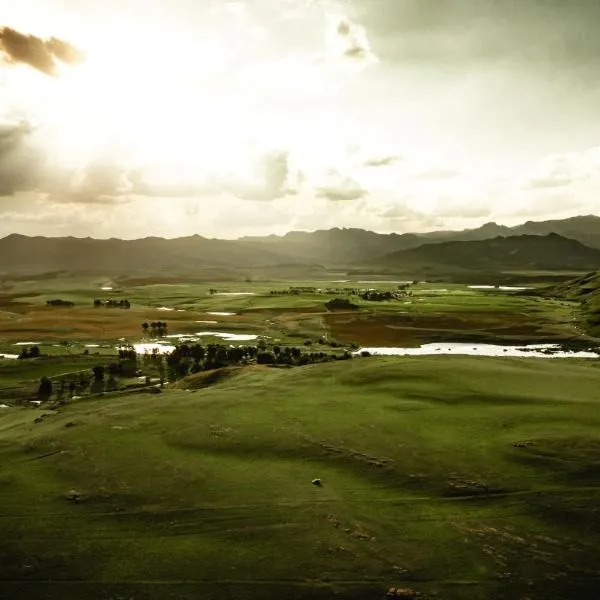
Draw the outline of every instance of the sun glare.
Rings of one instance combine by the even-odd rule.
[[[47,124],[46,133],[51,139],[54,160],[64,165],[80,166],[98,158],[119,160],[120,164],[135,167],[151,164],[165,164],[171,177],[189,179],[189,170],[226,170],[237,157],[231,155],[231,143],[238,136],[240,116],[234,101],[217,86],[210,84],[211,78],[227,61],[227,51],[213,42],[199,42],[176,32],[146,31],[135,34],[128,30],[112,32],[109,46],[105,39],[90,39],[85,50],[89,56],[86,62],[76,67],[63,68],[46,102],[42,120]]]

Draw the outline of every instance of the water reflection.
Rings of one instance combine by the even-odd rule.
[[[564,350],[559,344],[536,344],[516,346],[511,346],[488,344],[449,343],[429,343],[416,348],[390,347],[380,347],[362,348],[354,353],[368,352],[373,355],[396,356],[435,355],[447,355],[494,356],[553,358],[598,358],[599,356],[596,352],[586,351],[572,351]]]

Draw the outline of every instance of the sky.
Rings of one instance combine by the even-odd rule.
[[[336,227],[360,227],[384,233],[473,228],[490,221],[506,224],[600,213],[600,37],[595,30],[600,19],[598,0],[219,0],[20,0],[2,5],[0,28],[0,237],[16,232],[29,235],[136,238],[150,236],[178,237],[195,234],[224,238]]]

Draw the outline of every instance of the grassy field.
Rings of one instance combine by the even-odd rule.
[[[0,354],[18,354],[21,348],[17,343],[41,343],[41,350],[48,358],[16,366],[0,358],[0,387],[9,389],[0,390],[0,398],[7,401],[15,388],[21,386],[20,397],[33,392],[40,377],[58,375],[90,368],[95,363],[105,365],[115,360],[117,345],[123,342],[138,342],[143,338],[142,322],[167,321],[169,335],[203,333],[204,343],[220,341],[209,332],[260,335],[272,343],[302,346],[304,342],[322,340],[356,346],[416,346],[429,342],[452,341],[507,343],[563,342],[586,338],[578,327],[579,310],[577,302],[561,301],[550,298],[518,296],[514,291],[472,289],[465,285],[420,283],[410,286],[410,296],[393,301],[371,302],[350,295],[351,301],[359,307],[356,311],[328,311],[324,304],[336,295],[325,291],[338,290],[342,297],[348,287],[396,290],[400,281],[347,280],[317,281],[278,281],[184,282],[134,278],[116,282],[102,278],[64,277],[56,279],[5,281],[0,292]],[[110,299],[129,299],[133,306],[130,310],[92,306],[94,299]],[[316,291],[305,291],[299,295],[271,294],[291,286],[313,287]],[[73,308],[47,307],[45,301],[58,298],[74,302]]]
[[[8,402],[18,389],[18,398],[34,393],[40,376],[56,376],[114,362],[118,343],[142,341],[142,322],[167,321],[169,335],[205,333],[202,338],[205,343],[220,341],[209,332],[220,332],[257,335],[275,344],[303,346],[304,342],[322,340],[347,345],[368,346],[416,346],[429,342],[452,341],[504,343],[567,342],[586,338],[578,325],[580,313],[577,303],[549,298],[521,296],[512,291],[472,289],[463,284],[418,283],[410,286],[410,296],[392,301],[372,302],[349,296],[359,310],[329,312],[324,304],[337,294],[344,297],[348,288],[376,288],[380,290],[396,290],[401,281],[378,281],[357,277],[352,280],[336,279],[329,281],[211,281],[207,282],[138,278],[115,281],[105,278],[64,277],[52,279],[4,281],[0,294],[0,354],[18,354],[21,348],[17,343],[39,343],[46,358],[15,365],[13,361],[0,359],[0,399]],[[132,309],[93,307],[94,299],[129,299]],[[46,301],[58,298],[74,302],[73,308],[47,307]],[[291,287],[315,288],[297,295],[271,294]]]
[[[409,588],[427,597],[448,599],[595,598],[600,587],[600,520],[598,516],[600,441],[600,370],[593,361],[415,357],[404,360],[375,358],[293,369],[249,367],[231,371],[214,386],[196,391],[168,388],[161,394],[118,395],[73,402],[57,411],[6,409],[0,413],[0,597],[25,599],[112,598],[158,599],[237,598],[381,598],[390,586]],[[321,477],[322,487],[310,484]]]
[[[139,338],[143,321],[167,320],[171,334],[192,332],[205,329],[245,331],[296,342],[304,336],[330,336],[363,344],[371,344],[378,328],[383,330],[382,342],[396,334],[398,343],[413,344],[430,341],[433,329],[456,335],[466,330],[481,338],[513,339],[518,342],[568,339],[580,335],[573,327],[573,320],[577,313],[577,303],[519,296],[512,292],[477,290],[455,284],[421,284],[410,286],[411,297],[388,302],[369,302],[353,296],[352,301],[360,307],[360,312],[343,318],[329,313],[323,304],[336,295],[308,291],[299,295],[272,295],[270,291],[287,289],[291,285],[338,289],[353,287],[375,287],[382,290],[397,288],[398,284],[389,282],[293,282],[287,281],[148,284],[142,279],[143,285],[115,286],[113,290],[102,292],[100,280],[73,279],[11,282],[0,295],[0,351],[10,352],[5,346],[18,341],[51,341],[110,342],[123,338]],[[134,305],[131,310],[93,308],[93,299],[127,298]],[[76,302],[74,308],[46,307],[46,301],[55,298]],[[230,316],[214,316],[213,312],[232,312]],[[363,321],[369,320],[368,331],[363,336]],[[223,293],[209,294],[211,287]],[[230,295],[245,292],[252,295]]]
[[[18,342],[40,343],[42,358],[22,360],[0,359],[0,599],[91,600],[285,599],[382,598],[390,587],[409,588],[422,597],[442,600],[589,599],[600,596],[600,469],[600,368],[595,360],[440,357],[370,358],[292,368],[234,367],[195,375],[161,390],[133,390],[83,397],[58,407],[31,406],[40,376],[58,378],[117,361],[117,344],[142,340],[142,322],[167,321],[170,335],[206,331],[256,334],[276,344],[301,346],[308,340],[328,352],[336,340],[343,344],[412,346],[438,340],[512,343],[586,341],[578,302],[547,297],[522,296],[510,291],[468,289],[467,285],[422,283],[411,286],[409,296],[386,302],[370,302],[350,295],[358,310],[328,312],[324,303],[337,295],[308,291],[298,295],[271,295],[290,286],[348,288],[397,289],[399,282],[340,281],[200,281],[63,277],[59,279],[4,281],[0,293],[0,353],[18,354]],[[131,310],[93,308],[93,299],[129,299]],[[48,308],[45,301],[58,298],[76,303],[73,308]],[[217,339],[204,334],[204,343]]]

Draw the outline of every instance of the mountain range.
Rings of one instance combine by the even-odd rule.
[[[190,274],[211,269],[239,274],[249,269],[266,269],[281,275],[296,270],[335,268],[421,274],[428,273],[501,271],[505,269],[518,270],[592,270],[600,268],[600,217],[589,215],[554,221],[529,222],[511,228],[491,222],[478,228],[459,231],[437,231],[428,233],[382,234],[360,229],[334,229],[309,232],[290,232],[282,236],[246,237],[236,240],[209,239],[198,235],[172,239],[150,237],[134,240],[108,239],[31,237],[15,234],[0,239],[0,273],[11,274],[62,271],[111,274],[137,273],[156,274]]]

